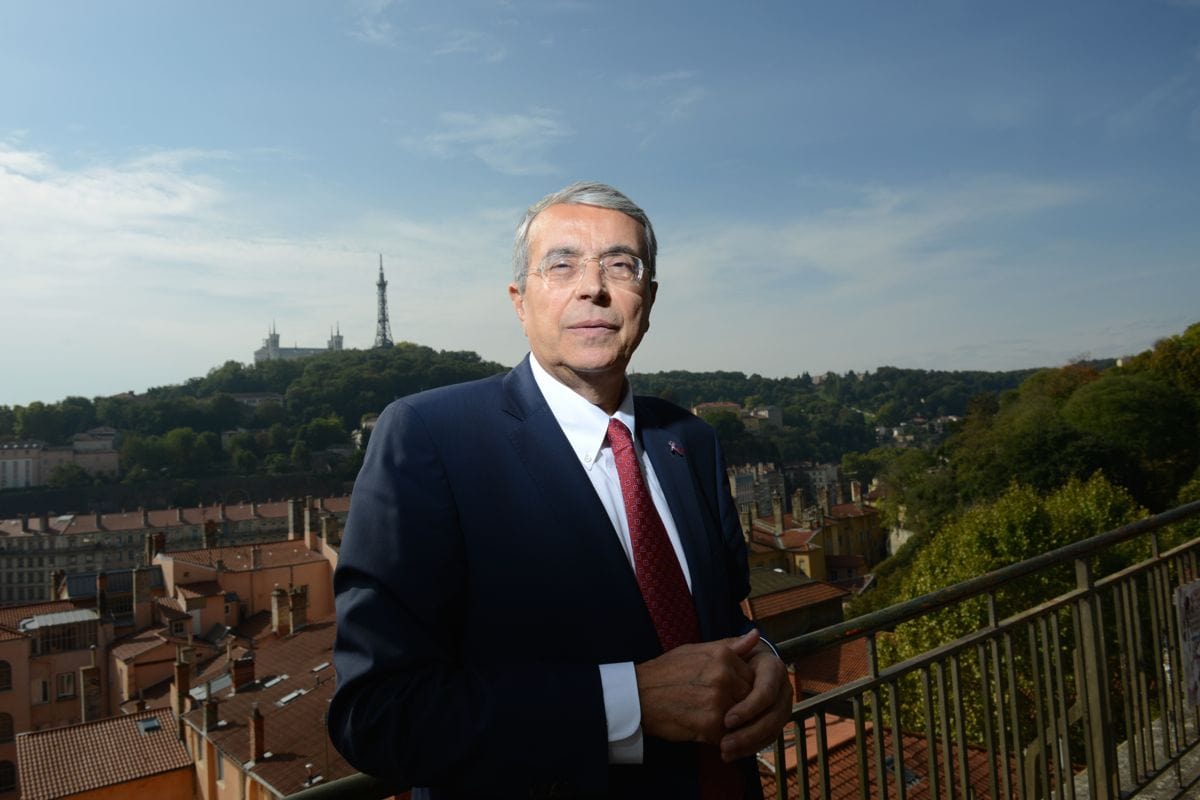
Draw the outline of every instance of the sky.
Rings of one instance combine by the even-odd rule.
[[[1136,353],[1200,320],[1200,1],[922,2],[626,2],[622,0],[359,0],[178,3],[4,0],[0,19],[0,406],[100,396],[183,382],[231,360],[249,363],[272,325],[285,346],[323,347],[336,326],[350,348],[370,347],[375,337],[378,263],[383,257],[393,338],[515,365],[528,349],[507,296],[513,229],[527,205],[577,179],[611,182],[649,212],[660,240],[658,299],[632,370],[736,370],[770,377],[897,368],[1007,370]]]

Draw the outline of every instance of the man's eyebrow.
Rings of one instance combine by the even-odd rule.
[[[561,246],[548,250],[542,259],[549,259],[564,256],[570,256],[579,255],[580,251],[576,248],[568,246]]]

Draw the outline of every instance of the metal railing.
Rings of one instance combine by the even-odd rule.
[[[1200,742],[1200,714],[1187,700],[1184,661],[1200,658],[1200,653],[1184,651],[1173,590],[1200,577],[1200,538],[1161,552],[1160,539],[1164,527],[1200,515],[1198,501],[876,612],[780,643],[777,647],[787,663],[802,661],[824,650],[865,644],[867,674],[795,704],[792,721],[771,751],[759,758],[768,788],[779,798],[1015,798],[1116,799],[1156,785],[1156,797],[1185,797],[1197,793],[1199,770],[1189,763]],[[907,622],[941,613],[979,614],[974,631],[891,663]],[[384,786],[359,774],[293,795],[293,800],[377,800],[389,794]],[[1150,538],[1150,556],[1113,574],[1095,576],[1093,561],[1113,547],[1140,537]],[[1039,597],[1030,607],[1010,608],[1017,589],[1032,579],[1073,569],[1073,588],[1055,597]]]

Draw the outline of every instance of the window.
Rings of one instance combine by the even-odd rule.
[[[4,660],[0,660],[0,691],[11,689],[12,673],[10,663]]]
[[[49,695],[48,682],[44,679],[35,679],[31,685],[31,700],[32,704],[43,704],[49,702]]]
[[[70,698],[75,696],[75,675],[72,671],[65,673],[61,673],[56,676],[56,694],[58,699]]]
[[[0,713],[0,743],[12,742],[14,737],[13,722],[12,716],[7,713]]]
[[[0,761],[0,792],[13,791],[16,787],[16,769],[13,761]]]

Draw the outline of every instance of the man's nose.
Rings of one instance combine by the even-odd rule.
[[[595,297],[607,293],[607,287],[605,277],[599,259],[586,259],[583,265],[583,270],[576,291],[578,297]]]

